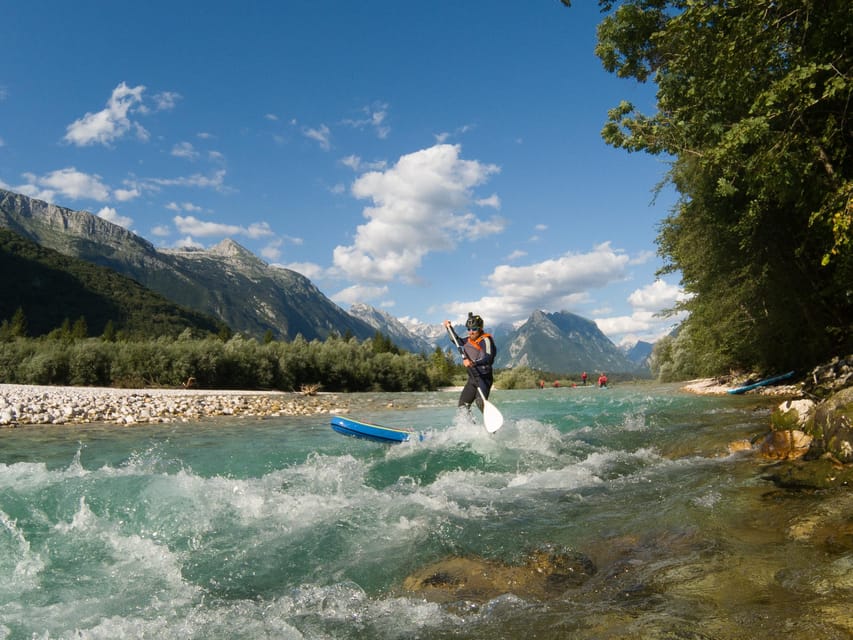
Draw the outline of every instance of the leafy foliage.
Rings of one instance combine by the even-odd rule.
[[[678,205],[662,223],[658,237],[659,253],[668,261],[662,272],[680,272],[689,298],[678,307],[690,312],[683,332],[657,350],[658,365],[668,377],[689,372],[705,376],[730,368],[773,370],[803,367],[853,348],[853,253],[850,240],[853,215],[850,153],[853,44],[853,4],[846,0],[754,0],[748,1],[633,0],[619,3],[601,1],[600,6],[609,13],[599,25],[597,52],[607,70],[619,76],[657,83],[657,112],[647,116],[625,101],[611,111],[602,135],[608,143],[627,150],[666,155],[672,159],[669,178],[681,195]],[[666,364],[665,353],[676,359]]]
[[[213,337],[197,339],[185,334],[176,339],[165,337],[134,341],[109,341],[102,338],[71,338],[67,340],[15,338],[0,342],[0,383],[55,385],[83,385],[133,387],[180,387],[192,379],[192,386],[203,388],[218,388],[298,390],[303,385],[319,385],[327,391],[413,391],[430,389],[449,383],[445,370],[435,373],[424,356],[407,353],[376,352],[373,341],[333,337],[325,341],[297,339],[290,343],[273,341],[260,343],[254,339],[237,335],[226,341]]]

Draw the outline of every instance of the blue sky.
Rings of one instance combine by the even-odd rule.
[[[593,51],[600,14],[591,0],[566,9],[556,0],[474,2],[469,0],[332,2],[328,0],[119,2],[30,0],[6,3],[0,77],[0,187],[101,216],[131,230],[160,247],[210,247],[229,236],[268,262],[301,271],[342,308],[363,301],[406,321],[434,323],[478,312],[489,324],[522,320],[535,310],[569,311],[594,320],[613,341],[652,340],[669,331],[675,320],[653,317],[680,295],[677,275],[657,281],[656,228],[676,200],[671,188],[653,197],[668,168],[665,159],[611,149],[599,137],[608,110],[625,99],[650,112],[655,89],[607,75]]]

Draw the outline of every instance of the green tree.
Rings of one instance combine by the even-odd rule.
[[[22,307],[18,307],[12,317],[10,324],[10,334],[14,337],[26,337],[28,330],[26,317]]]
[[[117,335],[116,331],[115,326],[111,319],[106,322],[101,338],[104,342],[115,342]]]
[[[853,54],[853,3],[845,0],[756,0],[695,2],[691,0],[628,0],[618,3],[600,0],[606,14],[598,28],[597,52],[608,72],[642,82],[652,79],[658,87],[656,113],[644,114],[625,101],[611,111],[602,135],[608,143],[623,149],[663,155],[671,159],[670,180],[682,197],[661,226],[658,238],[659,253],[667,261],[662,273],[680,272],[688,299],[677,307],[689,312],[684,335],[673,341],[695,361],[678,363],[674,370],[693,370],[705,375],[729,368],[785,369],[808,366],[835,353],[853,350],[853,248],[850,244],[853,192],[850,155]]]
[[[80,316],[73,325],[71,332],[73,339],[83,339],[88,337],[88,326],[86,321],[84,317]]]

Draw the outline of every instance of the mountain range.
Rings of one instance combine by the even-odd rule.
[[[181,305],[218,318],[234,330],[260,338],[270,331],[275,339],[291,340],[300,334],[307,339],[324,339],[333,333],[353,335],[361,339],[373,337],[375,329],[341,309],[318,290],[309,279],[294,271],[268,265],[234,241],[227,239],[208,250],[186,249],[169,250],[159,249],[135,234],[87,212],[75,211],[0,189],[0,225],[57,252],[110,268]]]
[[[354,304],[348,313],[325,296],[307,277],[288,269],[269,265],[229,238],[209,249],[162,249],[129,231],[85,211],[76,211],[0,189],[0,226],[58,253],[112,269],[180,306],[219,320],[235,330],[257,338],[270,337],[288,341],[300,335],[309,340],[323,339],[335,333],[367,340],[378,332],[388,336],[398,347],[417,353],[453,347],[442,325],[410,325],[366,304]],[[647,374],[646,356],[638,343],[632,358],[609,340],[592,321],[567,312],[548,313],[537,310],[520,326],[487,327],[498,343],[497,367],[524,366],[559,373],[579,372],[583,370]]]

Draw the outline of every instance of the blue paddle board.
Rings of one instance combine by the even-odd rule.
[[[793,370],[784,374],[762,380],[755,383],[732,389],[727,391],[728,394],[740,394],[750,390],[775,383],[789,378],[793,376],[795,372]]]
[[[364,422],[349,418],[338,416],[331,417],[330,423],[333,430],[344,435],[388,443],[397,443],[407,441],[412,437],[419,435],[412,430],[383,426]],[[423,439],[422,433],[418,438]]]

